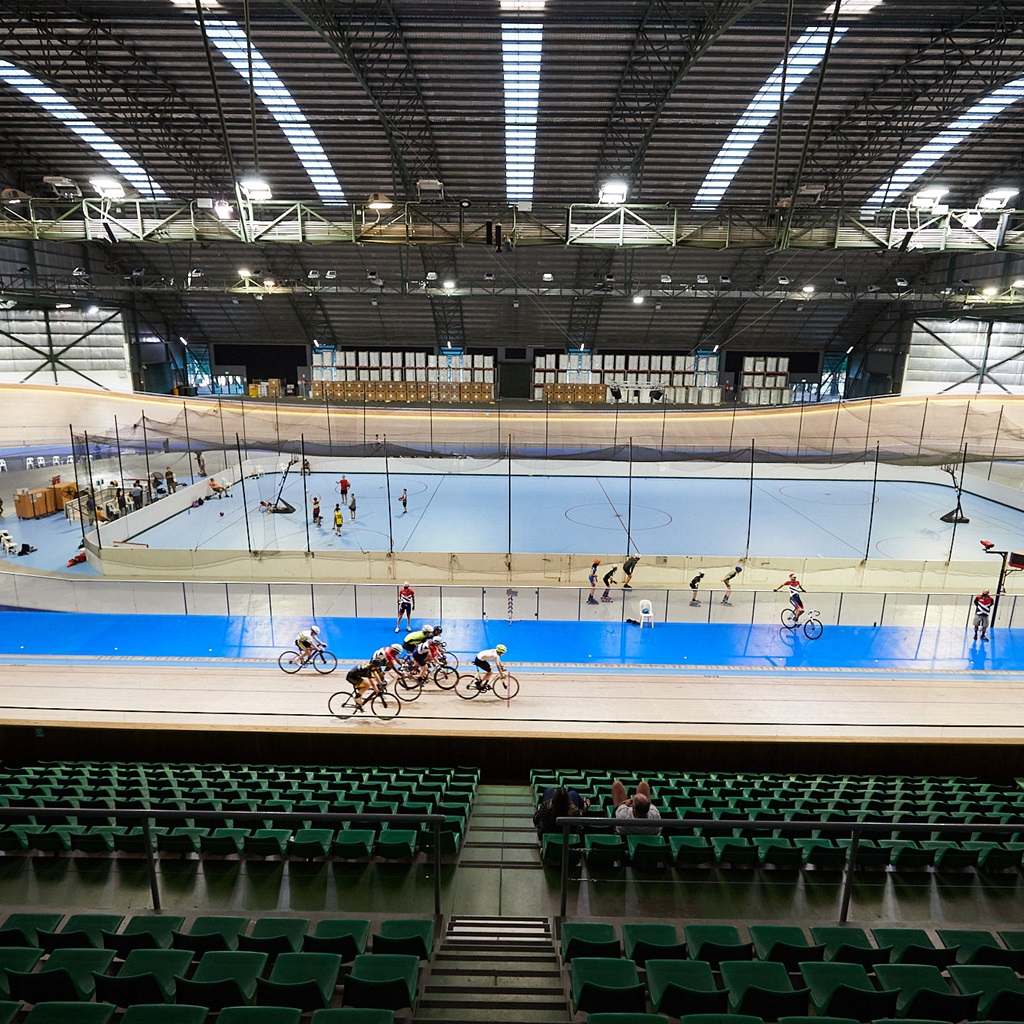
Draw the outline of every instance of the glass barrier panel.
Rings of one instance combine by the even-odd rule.
[[[470,620],[477,620],[481,618],[483,606],[482,599],[482,589],[474,587],[447,586],[440,588],[439,605],[439,618]],[[419,612],[418,606],[413,619]]]
[[[971,599],[964,595],[946,594],[931,594],[929,598],[925,612],[924,625],[929,627],[942,628],[965,628],[972,617]]]
[[[271,617],[271,609],[268,585],[258,586],[243,583],[235,584],[225,584],[227,607],[227,614],[234,616],[256,616]]]
[[[578,621],[582,616],[582,611],[589,595],[589,588],[540,587],[537,594],[537,607],[539,611],[539,618],[543,620],[566,621]]]
[[[494,621],[509,620],[509,596],[511,591],[513,621],[533,618],[535,605],[532,599],[531,588],[500,585],[492,585],[484,588],[483,599],[483,611],[486,618]]]
[[[356,612],[355,586],[340,584],[313,584],[313,615],[319,619],[337,617],[354,617]]]
[[[873,626],[878,624],[882,611],[883,595],[863,592],[847,592],[842,595],[842,604],[835,624],[845,626]]]
[[[704,604],[707,593],[702,594],[698,591],[697,600],[699,604],[695,606],[692,603],[692,598],[690,590],[673,590],[669,592],[668,609],[666,616],[666,621],[698,624],[707,622],[707,610]]]
[[[270,604],[274,615],[308,618],[312,615],[312,601],[311,588],[309,584],[286,584],[269,584],[270,598]]]
[[[104,594],[102,600],[102,607],[96,610],[115,611],[109,605],[112,598],[119,612],[128,611],[122,607],[122,597],[129,594],[133,605],[130,610],[138,614],[168,614],[181,615],[186,614],[182,588],[182,584],[174,581],[137,581],[131,582],[109,581],[110,587]]]
[[[884,606],[879,623],[880,626],[893,626],[918,628],[923,624],[925,615],[925,606],[927,595],[887,593],[884,597]]]
[[[397,619],[398,603],[397,598],[399,586],[392,584],[362,584],[357,586],[358,614],[360,618],[374,618],[388,620]],[[439,588],[415,587],[416,595],[416,606],[412,617],[426,613],[436,614],[436,598]]]
[[[226,615],[227,597],[224,585],[219,583],[185,583],[184,588],[184,598],[187,614],[204,615]]]
[[[999,599],[997,626],[1004,628],[1022,628],[1024,624],[1024,608],[1018,600],[1016,595],[1002,594]]]

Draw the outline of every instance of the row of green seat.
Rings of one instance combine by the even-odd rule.
[[[63,914],[19,912],[9,915],[0,926],[0,999],[3,995],[3,969],[19,963],[18,970],[30,970],[44,954],[65,949],[105,950],[122,959],[134,952],[169,949],[187,951],[192,958],[208,951],[244,951],[265,953],[270,956],[301,951],[336,954],[344,964],[365,953],[371,934],[371,921],[361,918],[333,918],[319,920],[311,931],[310,918],[267,916],[250,921],[249,917],[230,915],[199,915],[185,931],[185,917],[172,914],[145,914],[132,916],[126,924],[120,914],[72,914],[65,922]],[[418,959],[429,960],[434,948],[434,919],[397,918],[383,920],[372,938],[373,953],[415,954]]]
[[[205,1024],[208,1018],[220,1024],[299,1024],[303,1011],[286,1007],[225,1007],[214,1017],[206,1006],[153,1004],[132,1006],[119,1018],[119,1024]],[[22,1024],[110,1024],[117,1010],[114,1005],[102,1003],[76,1003],[48,1002],[34,1007]],[[315,1010],[309,1024],[394,1024],[394,1012],[389,1010],[344,1008]],[[0,1002],[0,1024],[13,1024],[22,1006],[15,1002]]]
[[[779,963],[791,972],[806,962],[821,961],[855,964],[870,971],[883,964],[922,965],[946,971],[953,966],[997,966],[1024,974],[1024,930],[938,929],[936,933],[942,945],[936,945],[926,930],[912,927],[878,927],[871,930],[871,938],[863,928],[849,925],[810,927],[810,941],[802,928],[794,925],[750,925],[745,940],[736,926],[719,924],[685,924],[682,936],[674,923],[622,923],[621,938],[612,924],[597,922],[564,922],[560,928],[560,953],[563,963],[571,963],[577,956],[626,958],[642,966],[650,959],[693,959],[717,969],[723,962],[756,960]]]

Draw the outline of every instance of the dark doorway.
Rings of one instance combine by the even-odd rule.
[[[529,363],[520,363],[504,362],[499,364],[499,398],[512,398],[527,399],[531,397],[531,384],[532,368]]]

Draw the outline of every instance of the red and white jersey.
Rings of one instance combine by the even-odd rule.
[[[988,594],[982,594],[975,597],[974,603],[977,613],[981,615],[990,615],[994,602],[994,598]]]
[[[396,665],[400,660],[400,655],[393,651],[390,646],[380,648],[372,655],[371,660],[392,667]]]
[[[802,589],[800,581],[794,578],[786,580],[783,585],[788,589],[790,595],[798,595]]]

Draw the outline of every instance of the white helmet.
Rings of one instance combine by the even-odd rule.
[[[399,644],[391,644],[390,650],[397,654],[403,652],[403,647]]]
[[[315,635],[319,634],[320,630],[316,625],[310,626],[310,632]]]
[[[432,624],[427,624],[422,627],[422,632],[429,633],[433,632],[434,628]]]

